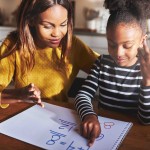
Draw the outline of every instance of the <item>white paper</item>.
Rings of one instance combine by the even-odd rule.
[[[17,139],[37,146],[45,149],[54,150],[99,150],[97,149],[108,150],[117,149],[123,139],[132,125],[132,123],[115,120],[114,119],[104,118],[99,116],[99,120],[101,125],[101,129],[102,131],[100,136],[96,140],[93,146],[90,149],[87,145],[87,140],[81,136],[79,132],[80,126],[80,122],[79,117],[76,112],[76,111],[51,104],[45,103],[45,108],[41,108],[40,106],[36,105],[13,117],[5,121],[0,124],[0,132],[4,134]]]

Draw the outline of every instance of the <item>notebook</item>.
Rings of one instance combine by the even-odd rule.
[[[41,108],[40,106],[36,105],[26,110],[7,120],[1,123],[0,124],[0,133],[1,133],[14,138],[48,150],[96,150],[100,149],[105,150],[116,150],[122,142],[132,126],[132,122],[126,122],[98,116],[101,126],[101,133],[94,143],[92,147],[87,146],[88,141],[80,135],[80,120],[78,114],[74,110],[58,106],[46,103],[45,104],[45,108]],[[6,149],[9,147],[9,145],[6,145]]]

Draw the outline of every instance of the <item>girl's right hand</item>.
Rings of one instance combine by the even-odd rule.
[[[99,137],[101,131],[100,124],[98,120],[97,116],[93,115],[94,114],[90,114],[85,116],[83,121],[81,125],[81,132],[82,136],[83,136],[88,139],[88,146],[91,147],[93,145],[96,138]]]
[[[18,94],[20,98],[20,101],[31,102],[33,102],[41,106],[42,107],[44,107],[44,105],[41,100],[41,93],[39,89],[32,83],[31,83],[27,86],[22,88],[17,92],[21,92],[19,93]]]

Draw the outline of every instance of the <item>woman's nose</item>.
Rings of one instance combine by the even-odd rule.
[[[60,33],[59,28],[54,28],[51,34],[52,36],[57,37],[58,37]]]

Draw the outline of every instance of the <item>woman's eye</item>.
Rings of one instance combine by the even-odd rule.
[[[63,27],[67,26],[67,24],[62,24],[61,27]]]
[[[51,25],[44,25],[44,28],[49,29],[53,28],[52,27]]]

